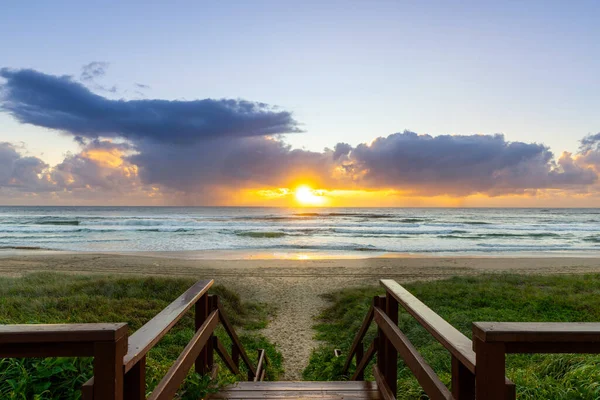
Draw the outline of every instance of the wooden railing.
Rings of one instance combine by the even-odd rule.
[[[505,357],[507,353],[600,353],[600,323],[521,323],[475,322],[473,326],[474,347],[478,366],[476,378],[477,397],[481,399],[494,400],[504,400],[506,390],[502,379],[505,373]]]
[[[17,357],[21,358],[38,357],[94,357],[93,367],[97,382],[91,394],[98,399],[123,399],[123,374],[121,362],[127,350],[127,324],[121,323],[102,323],[98,324],[72,324],[0,325],[0,358]]]
[[[248,381],[257,381],[265,378],[268,361],[264,350],[258,350],[258,368],[254,367],[224,311],[218,296],[207,294],[214,280],[199,281],[128,338],[127,333],[127,324],[4,325],[0,325],[0,357],[13,357],[94,356],[94,376],[82,386],[83,400],[125,399],[146,400],[146,358],[148,353],[183,316],[190,308],[195,307],[195,334],[166,374],[154,389],[148,398],[154,400],[172,399],[193,365],[198,374],[216,376],[217,370],[213,357],[214,351],[219,355],[228,369],[235,375],[240,375],[240,357],[246,367]],[[213,333],[220,322],[232,342],[231,355]]]
[[[397,390],[397,359],[399,354],[406,365],[413,373],[426,394],[432,399],[444,399],[471,400],[475,398],[475,387],[476,355],[472,348],[472,341],[393,280],[380,280],[386,291],[386,296],[376,296],[354,340],[343,368],[343,373],[347,374],[354,358],[356,362],[356,368],[350,380],[363,380],[365,368],[377,353],[377,362],[374,368],[374,375],[385,398],[395,398]],[[452,369],[451,392],[447,388],[404,334],[398,327],[398,312],[399,304],[443,346],[452,354]],[[364,338],[370,325],[374,320],[378,329],[377,335],[364,352]],[[503,382],[505,396],[503,400],[514,399],[516,395],[515,385],[504,377]]]

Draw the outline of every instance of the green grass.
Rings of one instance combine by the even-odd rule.
[[[139,278],[128,278],[66,275],[50,273],[34,273],[21,278],[0,278],[0,324],[27,323],[127,322],[132,333],[153,317],[194,283],[193,279]],[[49,358],[45,359],[0,359],[0,399],[79,399],[81,385],[92,376],[92,360],[88,358]],[[256,363],[257,349],[265,348],[270,361],[269,379],[275,379],[282,371],[282,358],[276,347],[254,331],[264,327],[275,310],[266,304],[241,301],[238,295],[222,286],[215,285],[210,292],[219,295],[230,321],[236,326],[241,340],[251,359]],[[147,387],[148,393],[161,379],[194,334],[193,308],[169,332],[149,353],[147,361]],[[208,378],[190,372],[179,394],[181,398],[198,398],[226,383],[234,381],[237,377],[233,377],[221,363],[217,383],[211,383]],[[216,334],[229,349],[231,341],[222,328],[218,328]]]
[[[477,277],[459,277],[440,281],[411,283],[404,285],[409,291],[470,338],[473,321],[546,321],[595,322],[600,321],[600,275],[549,276],[485,275]],[[507,359],[507,376],[517,384],[517,397],[521,399],[600,399],[600,357],[593,355],[509,355]],[[304,371],[304,378],[308,380],[333,380],[348,379],[341,374],[344,357],[335,358],[332,351],[337,347],[347,354],[374,296],[385,293],[381,287],[339,290],[326,296],[331,305],[320,315],[316,328],[316,339],[324,341],[323,345],[313,352],[308,366]],[[450,384],[451,359],[448,352],[408,314],[401,309],[399,317],[399,326],[445,383]],[[398,398],[417,399],[427,398],[406,366],[399,361],[398,376]],[[376,333],[372,326],[366,338],[369,344]],[[367,367],[367,379],[372,379],[371,368]]]

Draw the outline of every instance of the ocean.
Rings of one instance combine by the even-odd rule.
[[[600,209],[479,209],[351,208],[300,208],[158,207],[0,207],[0,251],[60,250],[82,252],[187,252],[200,256],[212,252],[227,254],[234,258],[257,254],[275,258],[362,257],[409,254],[420,255],[475,255],[600,256]]]

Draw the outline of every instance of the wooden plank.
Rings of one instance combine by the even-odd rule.
[[[163,400],[172,399],[175,395],[179,387],[185,378],[201,351],[208,341],[219,321],[219,312],[216,310],[211,313],[202,326],[196,333],[169,370],[150,395],[149,400]]]
[[[346,392],[342,391],[338,392],[308,392],[304,391],[300,392],[277,392],[267,391],[263,392],[259,391],[253,391],[249,392],[237,392],[233,395],[228,392],[223,392],[208,396],[209,399],[227,399],[231,400],[238,399],[289,399],[304,400],[308,399],[331,400],[378,400],[382,398],[378,392]]]
[[[93,356],[94,352],[94,344],[86,342],[53,342],[51,343],[24,343],[0,344],[0,357],[10,358],[47,357],[76,357]]]
[[[89,324],[22,324],[0,325],[0,344],[17,343],[45,343],[68,342],[85,342],[108,341],[115,341],[127,334],[127,323],[91,323]]]
[[[588,342],[509,342],[505,344],[505,350],[507,354],[512,353],[522,353],[526,354],[543,353],[569,353],[592,354],[596,354],[600,353],[600,342],[594,342],[590,343]]]
[[[588,323],[574,322],[570,323],[554,322],[475,322],[473,325],[473,335],[485,342],[566,342],[577,342],[600,343],[600,323],[592,322]]]
[[[127,354],[124,360],[124,366],[126,372],[136,364],[181,318],[196,302],[200,298],[207,292],[214,282],[213,280],[201,280],[196,283],[153,318],[134,333],[129,339],[129,346]]]
[[[356,352],[359,345],[361,345],[365,335],[372,321],[373,317],[373,306],[371,306],[368,311],[366,316],[356,336],[355,337],[349,352],[342,370],[342,375],[347,373],[353,357]]]
[[[472,350],[472,345],[471,340],[437,314],[394,280],[384,279],[379,282],[386,288],[387,292],[391,294],[407,312],[411,315],[454,356],[460,360],[471,372],[475,373],[475,354]]]
[[[371,343],[369,347],[359,363],[356,368],[355,372],[351,378],[352,381],[358,380],[361,381],[364,379],[364,371],[366,367],[376,353],[377,345],[377,337]]]
[[[375,312],[374,319],[385,335],[398,352],[405,363],[413,373],[415,377],[427,395],[433,400],[452,399],[452,394],[414,347],[407,337],[402,333],[396,324],[379,308],[375,308]]]
[[[215,335],[213,338],[214,346],[213,346],[217,353],[221,358],[229,370],[235,375],[241,374],[239,368],[237,367],[225,348]]]
[[[367,381],[274,381],[250,382],[240,381],[231,386],[227,386],[225,390],[231,392],[238,390],[245,391],[284,391],[289,390],[300,391],[304,390],[309,391],[334,391],[338,390],[349,391],[361,391],[378,390],[377,386],[375,382]]]
[[[506,396],[506,387],[504,383],[505,367],[505,358],[504,345],[501,343],[487,343],[482,341],[478,338],[474,338],[477,343],[477,355],[476,391],[476,398],[490,400],[505,400]]]
[[[396,395],[390,389],[382,374],[377,365],[373,365],[373,374],[374,376],[381,395],[382,399],[387,400],[392,400],[396,399]]]
[[[219,313],[219,318],[225,330],[231,339],[234,346],[236,346],[238,351],[248,370],[249,374],[249,378],[253,379],[256,375],[256,371],[244,349],[233,327],[227,318],[225,314],[221,303],[218,300],[217,306]]]

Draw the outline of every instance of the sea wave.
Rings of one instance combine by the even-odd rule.
[[[283,232],[272,232],[252,231],[247,231],[243,232],[237,232],[236,235],[239,236],[245,237],[260,238],[278,238],[286,236],[287,234]]]

